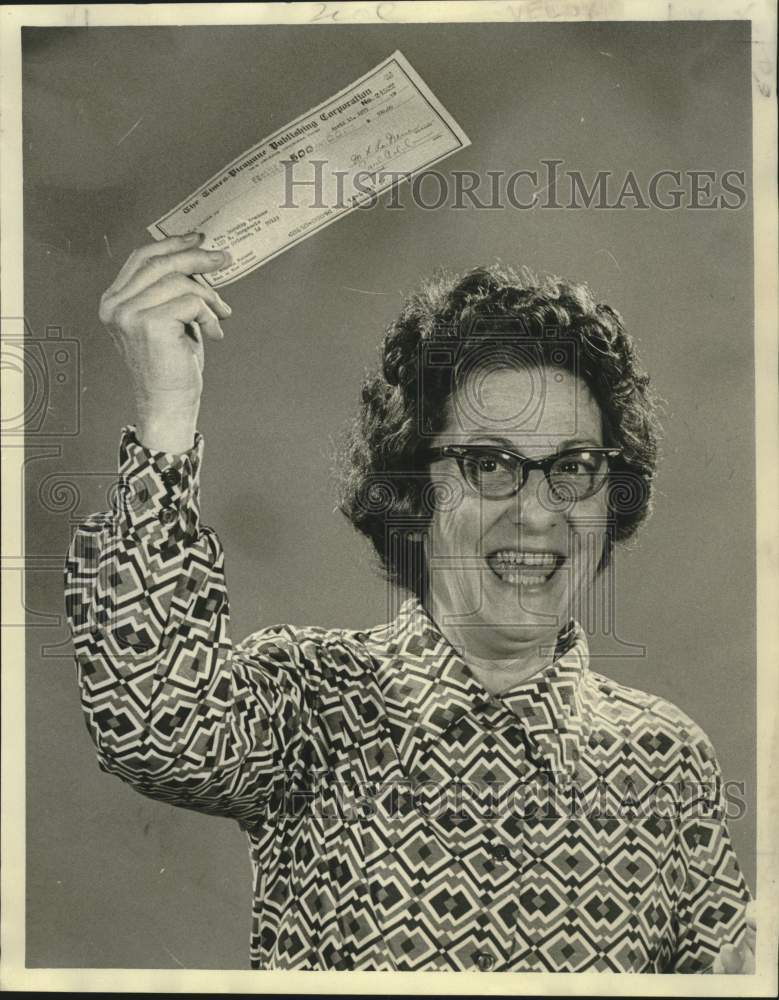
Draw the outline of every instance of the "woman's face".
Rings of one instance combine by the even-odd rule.
[[[606,539],[607,513],[605,488],[571,505],[554,501],[542,471],[533,469],[520,493],[505,499],[484,499],[463,480],[454,457],[431,463],[431,481],[445,496],[454,486],[458,501],[435,509],[426,551],[430,585],[429,610],[447,636],[476,657],[506,659],[553,640],[560,628],[576,615],[577,601],[595,577]],[[543,457],[569,448],[604,446],[601,412],[587,385],[576,374],[540,365],[529,369],[498,369],[471,376],[450,401],[446,425],[430,445],[491,444],[506,447],[528,457]]]

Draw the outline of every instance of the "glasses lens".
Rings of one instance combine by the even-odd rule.
[[[461,467],[466,481],[483,496],[493,498],[508,496],[514,491],[519,472],[519,464],[507,456],[500,456],[489,453],[481,453],[475,452],[461,459]]]
[[[595,452],[579,452],[560,456],[550,469],[549,478],[554,492],[562,499],[574,501],[584,499],[594,494],[602,485],[608,473],[608,461],[605,455]]]

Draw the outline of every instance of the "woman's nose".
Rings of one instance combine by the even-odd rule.
[[[559,502],[555,504],[555,499],[550,492],[549,485],[543,472],[536,468],[529,473],[526,481],[517,494],[511,498],[513,520],[526,527],[537,528],[546,528],[559,520],[561,513]]]

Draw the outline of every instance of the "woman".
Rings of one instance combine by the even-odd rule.
[[[743,912],[750,897],[725,828],[717,762],[706,735],[678,709],[660,699],[613,683],[588,669],[587,639],[575,613],[598,574],[607,570],[614,543],[631,536],[649,511],[656,450],[655,417],[647,382],[618,316],[579,285],[494,268],[426,284],[387,332],[380,371],[366,382],[343,489],[342,510],[371,541],[390,579],[410,595],[388,625],[362,631],[274,626],[231,644],[221,542],[199,519],[199,474],[204,441],[195,428],[203,382],[203,336],[219,340],[230,307],[190,276],[225,266],[223,254],[206,252],[197,234],[165,240],[132,254],[101,302],[101,316],[133,374],[138,420],[123,431],[119,461],[123,487],[117,511],[94,516],[78,529],[67,560],[67,595],[85,712],[101,766],[158,800],[236,819],[248,834],[253,873],[252,968],[567,971],[750,971],[753,930]]]

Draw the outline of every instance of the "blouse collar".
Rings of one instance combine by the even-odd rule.
[[[590,660],[586,635],[578,622],[572,622],[561,632],[551,661],[545,668],[497,696],[488,692],[415,597],[404,601],[395,620],[382,631],[386,647],[379,666],[379,676],[396,744],[408,776],[412,777],[432,745],[464,714],[480,708],[496,712],[507,708],[520,721],[527,754],[559,784],[573,779],[581,750],[584,715],[583,690]]]

